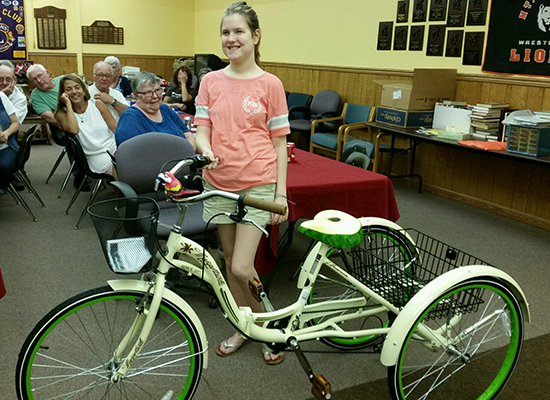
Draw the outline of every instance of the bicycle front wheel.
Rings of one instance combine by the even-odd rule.
[[[388,379],[393,399],[478,399],[483,400],[494,399],[501,391],[509,379],[518,360],[523,341],[524,317],[517,298],[506,286],[496,279],[487,277],[473,279],[460,283],[443,294],[424,311],[409,332],[398,358],[397,364],[388,369]],[[438,334],[428,337],[421,334],[418,329],[421,324]]]
[[[172,303],[163,298],[150,335],[128,373],[117,384],[110,381],[111,374],[125,361],[127,353],[119,360],[112,360],[115,350],[129,330],[137,315],[136,306],[145,294],[138,291],[115,291],[109,287],[102,287],[78,295],[59,305],[38,323],[26,340],[20,352],[16,372],[17,393],[20,399],[130,399],[134,400],[167,398],[174,399],[190,399],[196,391],[202,371],[203,361],[203,351],[197,329],[187,315]]]
[[[341,249],[334,255],[340,257],[339,261],[335,256],[335,263],[340,264],[348,272],[361,281],[365,281],[365,269],[373,266],[387,264],[394,265],[400,264],[408,265],[416,256],[416,247],[400,232],[385,226],[364,226],[363,231],[363,241],[352,249]],[[365,296],[328,267],[323,266],[318,276],[308,302],[312,304],[321,302],[346,300]],[[385,337],[378,335],[366,335],[353,338],[324,337],[319,340],[332,347],[344,350],[350,350],[359,349],[375,345],[382,341]],[[386,312],[364,318],[358,318],[346,321],[340,328],[348,331],[382,328],[390,326],[395,317],[393,313]],[[336,302],[335,313],[342,315],[358,312],[358,308],[339,309]],[[362,309],[374,308],[380,305],[368,297]],[[308,323],[312,325],[324,322],[325,317],[313,319]]]

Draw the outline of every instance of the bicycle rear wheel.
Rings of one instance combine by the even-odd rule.
[[[351,249],[342,249],[337,253],[340,257],[343,268],[357,279],[361,280],[360,272],[354,268],[353,258],[360,254],[368,254],[370,258],[375,258],[377,263],[387,262],[393,264],[402,263],[406,264],[413,259],[416,252],[415,246],[400,232],[384,226],[364,226],[363,230],[364,238],[362,243]],[[334,300],[344,300],[364,296],[342,278],[327,267],[323,266],[317,279],[309,299],[309,304]],[[377,335],[367,335],[350,339],[346,338],[326,337],[320,338],[320,341],[332,347],[344,350],[350,350],[363,348],[377,344],[383,340],[383,336]],[[358,318],[347,321],[339,327],[347,331],[381,328],[390,326],[396,316],[392,313],[384,313],[366,318]],[[367,297],[367,303],[362,309],[376,307],[380,304]],[[342,315],[357,312],[357,308],[337,310]],[[328,317],[310,320],[309,324],[318,324],[324,321]],[[369,260],[363,260],[366,264]]]
[[[20,399],[109,399],[151,399],[160,400],[172,390],[172,399],[190,399],[196,391],[202,371],[203,357],[199,335],[192,321],[175,305],[163,299],[150,335],[127,375],[117,383],[112,383],[110,379],[112,372],[125,361],[126,354],[117,362],[111,361],[114,351],[131,326],[137,314],[136,307],[145,294],[141,291],[115,291],[109,287],[102,287],[78,295],[66,301],[54,309],[38,323],[26,340],[20,352],[16,370],[16,380],[17,392]]]
[[[388,369],[388,379],[392,398],[400,400],[427,399],[494,399],[501,391],[509,379],[518,360],[523,340],[524,317],[517,298],[508,288],[495,278],[475,278],[461,283],[450,289],[426,308],[412,327],[401,350],[396,365]],[[417,333],[420,323],[436,331],[442,336],[426,338]]]

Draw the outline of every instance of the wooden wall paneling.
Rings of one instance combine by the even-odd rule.
[[[452,174],[451,190],[461,193],[467,193],[468,189],[468,180],[469,172],[472,167],[472,163],[471,162],[474,157],[474,152],[466,150],[462,150],[460,151],[454,151],[450,152],[455,156],[450,161]]]
[[[541,111],[550,111],[550,89],[546,88],[544,88],[543,96],[541,104]]]
[[[535,214],[539,217],[550,221],[550,172],[546,168],[542,176],[540,190],[538,194],[538,199],[537,210]]]
[[[491,201],[492,197],[493,185],[495,176],[495,172],[492,163],[493,165],[494,156],[488,154],[487,157],[479,157],[481,162],[481,169],[480,173],[476,178],[478,182],[474,196],[476,198],[486,201]]]
[[[493,194],[491,200],[494,203],[508,208],[512,208],[514,188],[515,187],[516,173],[517,169],[512,166],[509,161],[503,157],[495,157],[493,166],[495,170],[495,177],[493,185]]]
[[[34,62],[36,64],[42,64],[53,76],[57,76],[72,73],[78,73],[77,55],[73,53],[35,53],[29,52],[29,60]]]
[[[523,212],[527,213],[530,199],[530,191],[531,179],[533,176],[533,171],[536,170],[535,166],[525,163],[518,163],[516,170],[516,176],[513,189],[513,195],[512,204],[511,208]]]

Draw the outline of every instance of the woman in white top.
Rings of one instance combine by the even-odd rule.
[[[60,81],[58,104],[55,115],[60,127],[67,133],[76,135],[84,151],[90,168],[93,172],[113,174],[112,161],[108,152],[115,153],[116,147],[114,133],[116,129],[117,123],[103,102],[91,99],[87,88],[83,81],[76,75],[65,75]]]

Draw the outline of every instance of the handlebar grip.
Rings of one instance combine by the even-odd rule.
[[[246,195],[243,200],[244,204],[253,207],[267,211],[282,215],[285,215],[287,211],[287,206],[281,204],[252,197]]]

